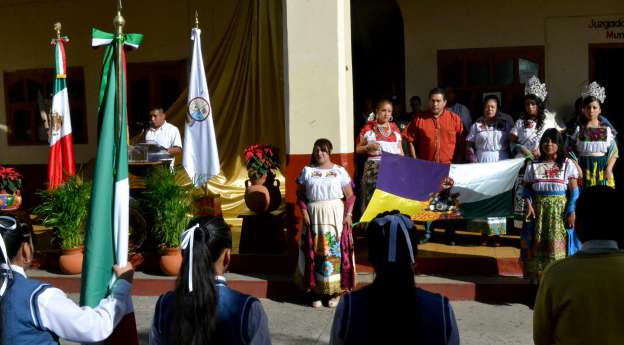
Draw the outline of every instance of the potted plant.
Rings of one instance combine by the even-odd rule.
[[[37,194],[41,197],[41,203],[33,209],[33,213],[40,217],[42,225],[53,229],[55,239],[59,242],[62,252],[59,258],[59,267],[62,272],[66,274],[77,274],[82,272],[84,229],[88,211],[88,207],[91,194],[91,183],[85,181],[77,175],[72,177],[63,184],[54,189],[42,191]]]
[[[262,212],[271,211],[277,209],[281,202],[281,194],[279,188],[279,181],[275,179],[275,170],[279,168],[279,152],[277,148],[268,145],[260,144],[254,144],[244,150],[244,156],[249,178],[245,183],[246,188],[245,195],[245,202],[248,208],[255,212]]]
[[[168,168],[163,166],[155,169],[148,173],[145,179],[146,190],[141,198],[145,209],[151,217],[153,223],[152,232],[161,249],[160,267],[164,274],[176,276],[181,266],[180,242],[180,236],[185,229],[190,219],[191,203],[190,186],[184,186],[176,181],[176,173]]]
[[[22,176],[12,168],[5,167],[0,164],[0,210],[9,211],[18,209],[21,204],[22,199],[21,198],[20,192],[22,184]]]

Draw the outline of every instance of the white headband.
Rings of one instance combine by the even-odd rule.
[[[0,250],[4,259],[4,263],[0,265],[0,269],[10,270],[10,260],[7,254],[6,246],[3,238],[0,235]],[[8,227],[0,225],[4,228],[8,230],[15,230],[17,226],[17,222],[14,218],[5,216],[0,216],[0,219],[8,220],[14,223]],[[6,290],[8,283],[8,279],[4,279],[0,288],[0,296],[3,296]]]
[[[192,276],[193,268],[193,248],[194,236],[195,230],[199,228],[199,223],[186,230],[181,234],[181,244],[180,246],[183,251],[188,248],[190,243],[189,259],[188,276],[188,285],[189,292],[193,292],[193,279],[192,281],[193,275]]]

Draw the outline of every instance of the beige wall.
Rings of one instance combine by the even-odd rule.
[[[323,137],[332,141],[336,153],[353,153],[353,112],[350,15],[350,0],[332,0],[316,1],[284,0],[285,30],[285,60],[286,104],[287,149],[289,154],[309,154],[315,140]]]
[[[437,84],[437,49],[452,49],[544,45],[546,54],[546,79],[550,92],[550,107],[555,111],[566,113],[570,111],[569,103],[577,97],[579,86],[588,79],[587,44],[605,42],[604,33],[594,32],[586,28],[590,17],[607,15],[611,18],[624,12],[624,1],[602,0],[587,1],[573,0],[549,0],[505,1],[483,0],[476,1],[450,0],[442,2],[434,0],[397,0],[403,15],[405,37],[406,75],[406,97],[413,95],[427,96],[427,91]]]
[[[75,151],[77,162],[85,162],[95,155],[97,105],[102,49],[95,50],[90,47],[90,29],[94,27],[113,32],[112,20],[115,15],[114,1],[45,0],[33,1],[11,0],[0,4],[0,22],[3,28],[0,34],[0,47],[4,47],[0,59],[0,72],[28,69],[53,67],[53,51],[48,43],[54,35],[52,24],[58,21],[63,23],[63,33],[70,37],[71,42],[66,49],[68,66],[80,66],[84,67],[88,130],[88,145],[76,145]],[[144,33],[145,37],[143,44],[139,49],[128,54],[128,62],[178,60],[187,58],[190,53],[190,29],[193,23],[194,11],[198,10],[203,33],[204,55],[211,56],[225,31],[235,5],[234,1],[208,1],[192,0],[176,1],[160,0],[140,1],[125,1],[123,13],[126,20],[126,32]],[[48,146],[7,146],[6,123],[6,113],[3,78],[0,78],[0,161],[4,164],[47,164]]]

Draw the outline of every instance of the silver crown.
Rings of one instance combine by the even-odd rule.
[[[600,86],[597,82],[594,81],[585,87],[582,92],[581,95],[583,99],[587,97],[592,96],[596,98],[601,102],[599,103],[603,103],[606,98],[606,93],[605,88]]]
[[[548,93],[547,92],[545,83],[540,83],[539,77],[533,76],[526,82],[524,94],[529,96],[530,94],[534,95],[538,98],[543,102],[546,98]]]

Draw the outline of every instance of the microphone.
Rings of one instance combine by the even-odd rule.
[[[138,121],[134,123],[136,124],[135,125],[139,127],[144,129],[149,128],[151,127],[151,123],[147,121]]]

